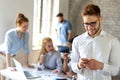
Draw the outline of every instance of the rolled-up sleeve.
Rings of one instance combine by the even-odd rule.
[[[68,29],[68,32],[72,32],[72,26],[70,22],[69,21],[67,25],[68,27],[67,31]]]
[[[24,48],[24,53],[27,54],[29,53],[29,35],[27,31],[24,37],[24,43],[23,50]]]
[[[9,33],[8,35],[8,31],[5,36],[5,43],[4,41],[5,45],[5,53],[9,54],[8,53],[10,54],[11,52],[10,51],[12,44],[11,37]]]
[[[56,62],[57,66],[56,70],[57,69],[61,71],[62,71],[62,61],[61,56],[58,52],[59,56],[57,58]]]

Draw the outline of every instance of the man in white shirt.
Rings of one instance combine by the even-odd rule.
[[[111,35],[107,33],[102,30],[100,25],[102,21],[102,18],[100,13],[100,9],[97,5],[93,4],[87,4],[89,5],[85,6],[82,12],[82,15],[84,27],[86,31],[86,32],[81,35],[80,35],[73,40],[72,48],[71,59],[71,64],[73,71],[77,73],[78,79],[79,80],[111,80],[111,76],[114,76],[118,74],[120,66],[120,48],[120,44],[118,40],[114,37]]]

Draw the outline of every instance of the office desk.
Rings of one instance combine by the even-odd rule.
[[[67,78],[66,75],[65,75],[62,73],[54,73],[50,70],[45,70],[39,71],[36,69],[25,68],[23,69],[31,72],[34,72],[36,74],[40,74],[41,77],[40,78],[30,79],[31,80],[50,80],[63,79]],[[4,69],[0,71],[0,73],[3,77],[4,76],[9,79],[16,80],[25,80],[22,74],[21,76],[20,73],[16,71],[10,71],[10,69]],[[68,80],[69,80],[69,79],[68,78]]]

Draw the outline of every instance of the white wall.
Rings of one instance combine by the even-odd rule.
[[[59,0],[59,12],[63,12],[65,20],[66,19],[68,19],[69,5],[69,0]]]

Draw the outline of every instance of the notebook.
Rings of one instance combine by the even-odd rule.
[[[17,61],[16,59],[13,58],[13,61],[18,72],[20,72],[20,75],[25,78],[24,79],[28,80],[27,79],[34,79],[34,78],[40,78],[41,76],[39,74],[36,73],[36,71],[35,72],[30,72],[30,71],[23,70],[22,65],[20,64],[20,62]],[[35,73],[36,73],[36,74]]]

